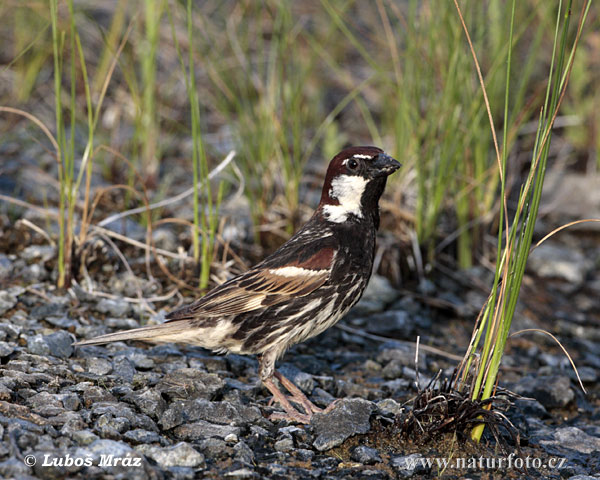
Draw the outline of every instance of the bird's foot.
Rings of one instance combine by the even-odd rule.
[[[263,383],[273,395],[272,399],[268,402],[270,406],[276,401],[282,406],[286,413],[274,413],[269,417],[273,420],[283,420],[294,421],[300,423],[310,423],[313,414],[318,413],[328,414],[337,405],[338,400],[333,401],[329,406],[324,409],[320,408],[310,401],[302,391],[287,378],[275,370],[274,375],[290,394],[290,396],[283,394],[271,379],[263,380]],[[301,412],[292,405],[292,401],[301,406],[305,413]]]

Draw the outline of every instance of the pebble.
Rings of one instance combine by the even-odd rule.
[[[62,358],[67,358],[71,356],[73,352],[73,346],[72,348],[73,339],[71,335],[65,331],[61,330],[49,335],[43,335],[39,334],[28,338],[27,343],[27,347],[30,353],[37,355],[50,355]]]
[[[522,396],[536,398],[546,409],[565,407],[574,400],[575,394],[571,386],[571,382],[568,376],[562,375],[552,375],[550,376],[527,376],[523,378],[513,387],[515,392]]]
[[[2,290],[0,293],[0,315],[2,315],[12,308],[14,308],[18,300],[16,295],[6,290]]]
[[[151,458],[163,468],[176,467],[203,467],[205,462],[205,458],[203,454],[194,449],[193,446],[186,442],[180,442],[170,447],[158,447],[150,445],[139,445],[135,450],[146,456]]]
[[[422,464],[423,456],[419,453],[412,453],[414,454],[407,455],[395,456],[391,458],[391,464],[392,466],[400,477],[408,478],[416,474],[428,474],[432,468]]]
[[[328,450],[343,443],[348,438],[357,434],[363,434],[369,431],[370,427],[370,416],[373,409],[373,403],[366,400],[358,398],[350,399],[345,398],[339,401],[332,411],[327,414],[315,414],[312,419],[311,425],[314,429],[316,437],[312,445],[318,450],[323,451]]]
[[[363,445],[359,445],[352,450],[351,455],[351,459],[359,463],[368,465],[378,463],[382,461],[378,451],[376,449],[368,447]]]

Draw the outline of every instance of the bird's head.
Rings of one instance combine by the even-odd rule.
[[[358,146],[345,149],[335,156],[331,161],[328,168],[322,193],[319,209],[327,220],[337,223],[355,219],[359,220],[370,214],[378,216],[378,201],[382,194],[385,187],[387,177],[401,167],[400,163],[388,155],[379,148],[370,146]]]

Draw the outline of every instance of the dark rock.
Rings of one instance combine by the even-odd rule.
[[[240,432],[240,428],[238,427],[213,424],[202,420],[178,426],[173,430],[174,434],[177,438],[185,440],[196,440],[211,437],[216,437],[224,439],[232,434],[239,436]]]
[[[372,464],[382,462],[382,460],[377,450],[363,445],[359,445],[352,450],[351,455],[351,459],[357,462],[364,464]]]
[[[543,446],[554,446],[574,450],[580,453],[589,454],[596,451],[600,451],[600,438],[589,435],[578,428],[574,427],[562,427],[564,428],[559,428],[553,432],[553,440],[543,440],[539,443]]]
[[[30,353],[43,356],[50,355],[61,358],[69,358],[73,352],[73,346],[72,348],[73,338],[69,333],[61,330],[46,336],[42,335],[38,335],[28,338],[27,343],[27,347]]]
[[[114,357],[113,364],[113,374],[125,382],[130,383],[133,379],[136,372],[135,368],[132,363],[128,358],[122,356]]]
[[[86,357],[86,370],[90,373],[96,375],[101,376],[109,374],[112,370],[112,363],[108,360],[103,358],[93,357]]]
[[[15,350],[15,345],[2,341],[0,341],[0,357],[6,357],[12,354]]]
[[[13,457],[6,460],[0,463],[0,476],[7,479],[10,478],[30,478],[31,470],[22,460]]]
[[[161,419],[167,407],[166,401],[163,398],[158,391],[152,389],[146,389],[146,390],[129,394],[124,397],[124,400],[133,402],[142,412],[151,417],[157,419]],[[171,428],[170,426],[165,428]]]
[[[305,449],[298,449],[294,452],[299,461],[312,461],[315,455],[315,452],[311,450]]]
[[[115,317],[123,317],[129,313],[130,309],[130,304],[126,301],[122,299],[114,299],[102,298],[95,307],[98,312],[108,314]]]
[[[131,443],[136,444],[142,444],[159,443],[161,439],[161,436],[155,432],[142,429],[134,429],[126,432],[123,436],[123,438]]]
[[[311,424],[316,434],[316,438],[312,445],[318,450],[322,451],[330,449],[341,444],[349,437],[358,434],[363,434],[369,431],[370,427],[370,416],[373,409],[373,404],[366,400],[357,398],[355,399],[342,399],[335,407],[332,411],[327,414],[315,414],[312,419]]]
[[[197,398],[213,399],[222,389],[225,383],[218,375],[187,368],[183,368],[166,374],[156,387],[159,392],[173,399],[187,400]]]
[[[564,407],[574,400],[575,394],[570,385],[570,381],[569,377],[562,375],[553,375],[551,376],[527,376],[523,378],[513,387],[513,391],[525,397],[532,397],[536,399],[546,408],[560,408]]]
[[[244,441],[239,441],[233,448],[235,452],[234,460],[238,461],[244,464],[250,465],[254,465],[255,459],[254,454],[252,450]]]
[[[6,312],[11,309],[16,305],[18,300],[16,294],[14,294],[12,290],[2,290],[0,293],[0,315],[2,315]]]

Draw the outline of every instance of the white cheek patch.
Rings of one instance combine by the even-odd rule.
[[[361,202],[361,198],[368,181],[361,176],[345,175],[340,175],[332,180],[329,196],[333,199],[337,199],[340,205],[325,205],[322,209],[329,220],[338,223],[346,221],[348,216],[352,214],[362,219]]]

